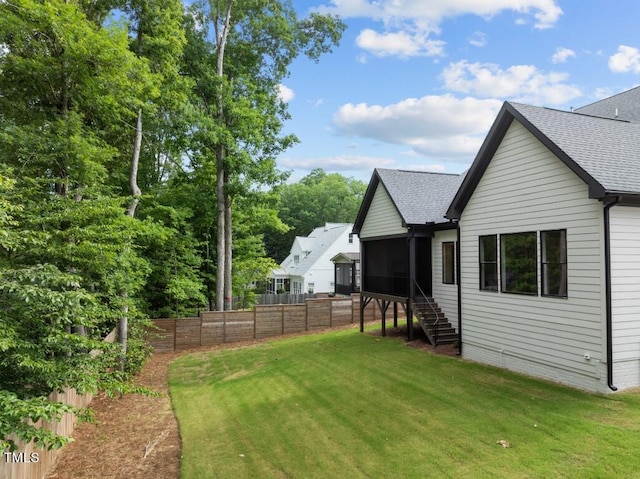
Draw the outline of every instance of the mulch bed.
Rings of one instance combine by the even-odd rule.
[[[177,353],[153,354],[138,377],[136,382],[162,394],[157,397],[130,394],[112,399],[100,394],[92,400],[91,406],[95,414],[95,423],[80,424],[73,433],[75,441],[64,448],[59,457],[56,467],[49,475],[48,479],[111,479],[152,478],[172,479],[179,477],[180,455],[180,439],[177,421],[174,416],[168,391],[168,365]]]
[[[144,367],[136,382],[160,393],[157,397],[129,395],[117,398],[109,398],[103,395],[96,396],[91,403],[95,418],[93,423],[80,424],[74,431],[74,442],[65,447],[60,454],[56,467],[47,477],[51,479],[121,479],[144,478],[179,479],[181,441],[177,421],[173,413],[168,388],[168,367],[170,362],[180,354],[213,349],[209,347],[179,352],[154,354]],[[431,346],[420,328],[414,328],[414,341],[406,342],[407,346],[452,356],[457,355],[457,349],[449,345]],[[404,327],[386,328],[386,337],[406,340],[408,330]],[[235,348],[260,342],[256,341],[221,345],[216,348]],[[366,334],[381,336],[380,330]],[[358,328],[357,324],[349,328]],[[316,332],[301,334],[316,334]]]

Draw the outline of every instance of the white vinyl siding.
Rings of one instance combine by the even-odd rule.
[[[458,239],[456,230],[448,230],[436,232],[432,242],[433,259],[432,266],[432,287],[434,300],[438,303],[447,318],[457,331],[458,329],[458,303],[457,299],[458,289],[456,284],[443,284],[442,259],[442,242],[454,242]],[[456,273],[456,283],[457,281],[457,271]]]
[[[360,239],[375,238],[373,237],[387,236],[407,233],[407,228],[402,226],[402,218],[383,185],[379,183],[375,192],[359,234]]]
[[[585,389],[606,391],[604,336],[603,250],[602,203],[589,199],[587,185],[518,122],[514,120],[469,201],[460,220],[462,268],[461,277],[463,312],[463,355],[468,358],[551,379]],[[479,290],[479,236],[537,231],[538,258],[540,256],[539,231],[567,229],[568,298],[517,295]],[[540,275],[538,271],[538,293],[540,289]]]
[[[610,211],[612,312],[613,330],[613,350],[614,368],[613,383],[619,388],[638,386],[640,382],[640,208],[614,206]]]

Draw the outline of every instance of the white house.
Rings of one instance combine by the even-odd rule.
[[[359,237],[352,232],[353,224],[349,223],[327,223],[323,226],[317,227],[306,237],[300,236],[296,237],[291,248],[290,253],[280,265],[280,268],[271,273],[270,293],[284,292],[296,294],[305,293],[335,293],[335,267],[331,259],[339,253],[358,253],[360,249]]]
[[[373,281],[376,276],[394,278],[394,268],[407,258],[409,273],[430,266],[433,299],[440,304],[456,330],[463,357],[600,393],[640,386],[640,87],[569,112],[509,102],[505,102],[473,163],[444,213],[446,218],[431,218],[419,227],[416,220],[406,221],[402,210],[435,210],[424,194],[415,194],[409,205],[398,205],[396,192],[379,188],[385,177],[373,177],[356,226],[363,243],[362,276],[362,303],[372,296],[383,309],[389,300],[410,306],[416,295],[410,290],[397,290],[385,297]],[[456,299],[444,281],[447,257],[444,244],[454,242]],[[397,237],[416,245],[401,257],[396,253],[401,244]],[[371,265],[366,258],[373,254],[386,260]],[[388,241],[370,246],[365,243],[372,240]],[[421,188],[438,191],[437,187],[426,185]]]
[[[640,207],[640,88],[635,89],[570,112],[513,103],[505,103],[446,215],[459,223],[461,260],[462,353],[464,357],[565,383],[584,389],[601,392],[640,386]]]

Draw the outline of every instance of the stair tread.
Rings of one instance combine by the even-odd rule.
[[[458,335],[455,329],[443,313],[442,309],[439,307],[433,298],[428,298],[427,301],[413,301],[413,308],[421,326],[430,342],[435,345],[442,344],[450,344],[458,341]],[[436,334],[437,329],[437,341],[435,340]],[[437,321],[437,324],[433,324]]]

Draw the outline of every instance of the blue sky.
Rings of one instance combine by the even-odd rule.
[[[375,167],[459,173],[469,167],[504,100],[563,109],[582,106],[640,84],[640,1],[628,0],[292,0],[301,16],[313,11],[337,14],[348,24],[339,47],[316,63],[300,58],[292,64],[291,75],[281,85],[282,98],[287,101],[292,118],[286,124],[286,132],[296,133],[301,142],[278,157],[279,168],[292,171],[291,181],[297,181],[316,167],[367,181]]]

